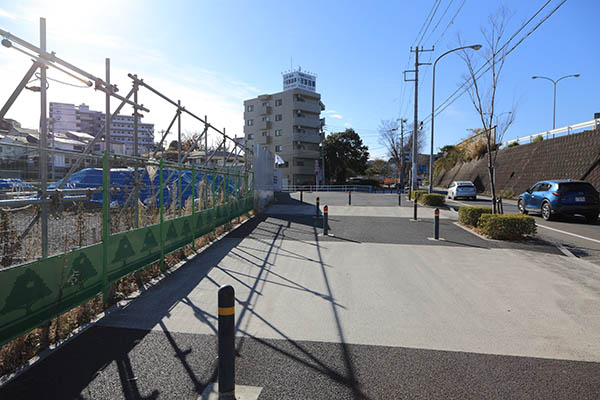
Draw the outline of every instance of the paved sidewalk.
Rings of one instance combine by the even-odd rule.
[[[118,312],[110,316],[0,391],[0,398],[70,398],[197,398],[205,386],[216,379],[216,299],[218,286],[229,283],[236,288],[237,370],[238,384],[263,387],[259,399],[346,399],[549,398],[556,399],[595,398],[600,391],[600,271],[575,263],[553,247],[540,244],[515,244],[483,240],[455,225],[451,213],[442,213],[441,234],[445,241],[432,241],[432,219],[411,220],[412,205],[384,205],[392,195],[364,194],[363,205],[347,207],[340,198],[348,194],[329,194],[331,237],[322,237],[322,219],[313,217],[314,207],[284,195],[265,213],[248,222]]]

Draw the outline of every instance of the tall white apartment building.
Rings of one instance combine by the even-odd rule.
[[[244,101],[244,133],[247,145],[250,149],[255,143],[279,156],[284,162],[277,167],[281,170],[282,186],[314,184],[323,182],[322,149],[323,136],[322,127],[325,120],[320,118],[320,113],[326,108],[321,101],[321,95],[316,92],[316,76],[298,69],[283,74],[283,91],[272,94],[264,94],[252,99]]]
[[[70,131],[87,133],[95,136],[103,127],[105,119],[105,114],[99,111],[90,110],[88,105],[82,104],[76,107],[74,104],[51,102],[49,104],[50,111],[49,128],[50,132],[59,133],[65,133]],[[132,116],[119,114],[112,119],[110,129],[111,143],[123,144],[126,154],[133,155],[134,151],[133,145],[134,139],[133,128],[134,130],[134,117]],[[148,153],[154,149],[154,124],[147,123],[143,123],[138,118],[138,152],[141,154]]]

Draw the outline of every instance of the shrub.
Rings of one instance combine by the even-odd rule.
[[[427,206],[443,206],[445,203],[445,196],[440,194],[434,193],[428,194],[430,193],[425,193],[420,195],[418,199],[419,203],[420,203]]]
[[[475,227],[477,226],[477,222],[482,214],[492,214],[492,207],[461,206],[459,210],[458,220],[460,224]]]
[[[532,141],[532,143],[542,142],[544,140],[542,135],[539,135],[535,137]]]
[[[507,147],[508,148],[515,147],[520,145],[519,142],[514,142],[510,143]]]
[[[513,190],[509,189],[506,189],[499,192],[498,197],[509,199],[516,199],[517,196],[516,195]]]
[[[413,190],[411,194],[412,197],[411,198],[415,199],[418,201],[421,195],[425,194],[428,192],[424,190]]]
[[[532,235],[536,233],[536,224],[534,219],[530,216],[514,214],[507,214],[503,215],[497,214],[494,215],[490,214],[480,216],[477,227],[487,236],[493,239],[508,240],[515,240],[522,239],[524,235]]]

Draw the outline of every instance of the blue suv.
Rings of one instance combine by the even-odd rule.
[[[525,214],[532,212],[540,213],[545,220],[551,220],[556,214],[573,215],[577,214],[584,216],[588,223],[593,223],[597,220],[600,210],[600,203],[599,194],[596,190],[590,183],[582,181],[562,180],[550,180],[548,181],[540,181],[534,185],[524,193],[519,196],[518,202],[518,206],[520,213]]]

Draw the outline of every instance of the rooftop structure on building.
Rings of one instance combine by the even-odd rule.
[[[322,129],[324,121],[319,114],[326,108],[321,101],[321,95],[315,91],[316,85],[316,76],[299,70],[283,73],[283,79],[284,91],[272,94],[264,94],[252,99],[244,101],[244,130],[246,146],[251,148],[256,144],[280,156],[283,161],[278,167],[282,176],[282,186],[293,185],[314,184],[323,182],[322,145],[324,135]]]
[[[97,135],[104,126],[105,114],[99,111],[90,110],[89,106],[82,104],[76,107],[74,104],[64,103],[50,102],[49,127],[50,131],[56,133],[64,133],[70,131],[86,133],[93,136]],[[110,129],[111,143],[118,143],[123,145],[125,154],[134,155],[134,117],[132,116],[119,114],[112,119]],[[142,123],[140,117],[138,120],[138,154],[148,153],[154,149],[154,124],[146,123]]]
[[[316,75],[308,72],[303,72],[299,66],[299,70],[292,70],[282,73],[283,77],[283,89],[284,91],[292,89],[302,89],[314,92],[316,91]]]

